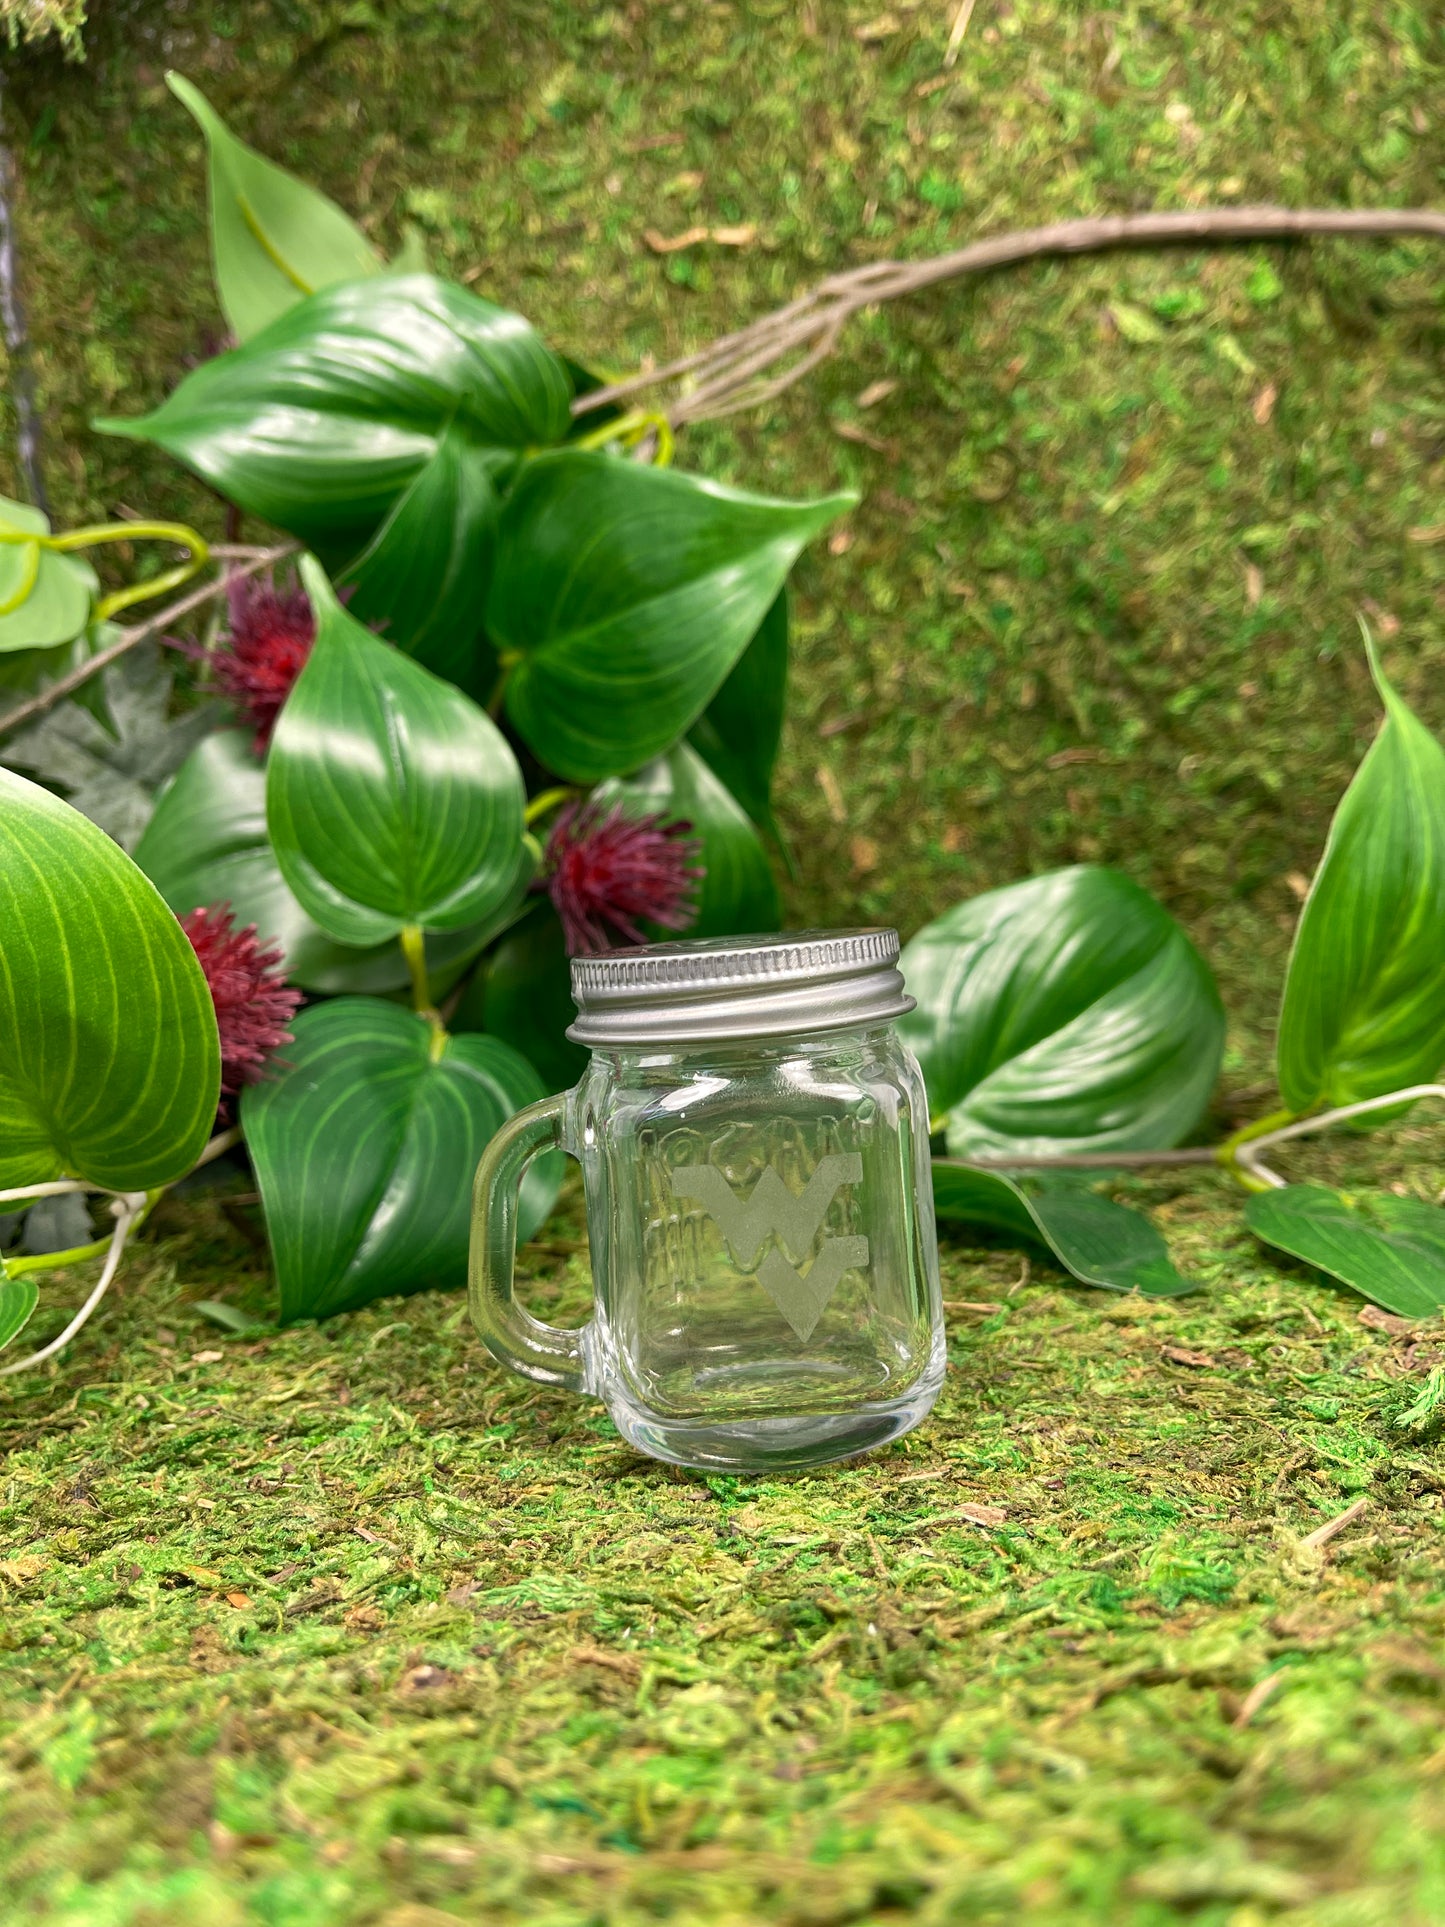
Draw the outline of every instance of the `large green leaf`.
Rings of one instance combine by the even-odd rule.
[[[386,632],[398,607],[408,612],[403,643],[408,653],[437,674],[482,700],[489,695],[498,673],[495,655],[479,635],[499,506],[493,476],[497,465],[492,451],[476,448],[454,424],[442,433],[433,456],[403,493],[367,547],[336,578],[353,616]]]
[[[1178,1296],[1197,1287],[1174,1269],[1162,1234],[1142,1215],[1094,1193],[1083,1182],[1021,1175],[1013,1177],[938,1158],[933,1163],[934,1200],[938,1218],[983,1226],[1042,1246],[1080,1282],[1120,1290],[1136,1289],[1148,1296]]]
[[[43,512],[0,496],[0,537],[23,539],[0,539],[0,655],[17,651],[46,650],[75,640],[86,628],[99,584],[95,571],[83,557],[41,548],[35,538],[50,534],[50,524]]]
[[[1148,893],[1116,871],[1080,865],[986,893],[955,907],[918,934],[904,949],[901,967],[918,1007],[901,1025],[923,1068],[933,1117],[943,1122],[953,1156],[1035,1155],[1174,1145],[1200,1120],[1218,1071],[1224,1038],[1224,1014],[1211,973],[1182,930]]]
[[[1371,650],[1371,662],[1387,718],[1335,814],[1322,860],[1301,916],[1289,967],[1278,1031],[1277,1070],[1283,1100],[1296,1113],[1360,1101],[1431,1079],[1445,1061],[1445,752],[1384,678]]]
[[[277,859],[291,891],[321,928],[341,943],[379,943],[410,924],[451,931],[499,913],[524,884],[530,866],[523,842],[525,791],[517,761],[495,723],[470,699],[370,633],[338,604],[318,565],[308,556],[301,570],[317,619],[316,642],[276,724],[267,765],[267,822]]]
[[[683,742],[633,776],[600,787],[600,797],[620,796],[639,814],[658,813],[667,818],[689,820],[700,845],[700,863],[705,872],[699,888],[697,916],[686,932],[694,938],[771,931],[777,927],[781,914],[777,885],[759,836],[738,802],[688,742]],[[658,931],[658,937],[680,934]]]
[[[1438,1206],[1384,1192],[1341,1192],[1316,1184],[1299,1184],[1251,1195],[1244,1211],[1250,1228],[1261,1240],[1323,1270],[1387,1310],[1406,1317],[1427,1317],[1445,1308],[1445,1214]]]
[[[534,1064],[549,1094],[564,1090],[577,1082],[589,1061],[589,1051],[567,1039],[565,1032],[577,1015],[570,991],[570,967],[561,926],[549,902],[541,902],[501,940],[494,951],[483,960],[452,1020],[456,1029],[484,1031],[504,1039]]]
[[[135,859],[179,917],[199,907],[229,902],[239,926],[254,924],[262,938],[281,946],[287,978],[309,990],[324,993],[387,993],[407,986],[409,970],[395,939],[359,949],[334,942],[304,911],[282,877],[266,829],[264,768],[252,749],[250,731],[224,730],[205,737],[157,800],[154,812],[136,848]],[[449,981],[490,941],[505,918],[495,917],[428,938],[426,948],[433,994],[442,995]]]
[[[789,652],[788,594],[783,590],[774,601],[753,638],[690,733],[690,741],[755,822],[773,831],[771,785],[785,716]]]
[[[219,1043],[211,995],[190,943],[152,884],[105,834],[52,794],[0,768],[0,1188],[74,1176],[119,1190],[145,1189],[172,1181],[189,1169],[206,1141],[219,1093]]]
[[[182,461],[239,506],[299,537],[335,570],[356,567],[368,614],[401,647],[445,648],[438,607],[454,612],[460,599],[452,580],[457,565],[477,571],[469,638],[480,629],[495,508],[491,489],[526,450],[561,441],[569,428],[571,387],[565,368],[525,320],[432,276],[381,276],[322,289],[279,316],[242,348],[204,363],[151,415],[96,424],[104,431],[155,443]],[[406,546],[425,525],[426,567],[407,566]],[[378,540],[385,551],[386,571],[359,559]],[[382,524],[398,516],[389,538]]]
[[[223,312],[236,338],[244,343],[304,297],[327,285],[381,273],[383,264],[365,236],[334,202],[251,149],[233,134],[197,88],[180,74],[168,73],[166,83],[199,124],[207,142],[212,251],[217,290]]]
[[[302,1012],[279,1072],[245,1091],[241,1115],[266,1214],[284,1319],[328,1316],[391,1293],[462,1285],[466,1279],[471,1179],[481,1152],[508,1115],[545,1094],[533,1067],[498,1038],[480,1035],[451,1036],[434,1062],[429,1027],[411,1012],[379,1000],[344,998]],[[523,1183],[521,1236],[530,1237],[556,1200],[559,1158],[534,1164]]]
[[[655,469],[599,452],[562,450],[526,464],[503,508],[487,620],[493,642],[514,657],[507,686],[507,714],[544,765],[571,780],[588,782],[633,770],[665,751],[692,726],[715,696],[772,605],[801,547],[857,498],[844,494],[813,503],[790,503],[748,494],[669,469]]]

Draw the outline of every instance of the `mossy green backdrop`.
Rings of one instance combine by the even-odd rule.
[[[1401,1421],[1440,1348],[1359,1322],[1359,1302],[1254,1245],[1222,1176],[1134,1184],[1202,1291],[1166,1307],[1067,1286],[1039,1260],[947,1242],[953,1373],[934,1422],[879,1458],[800,1482],[692,1481],[626,1455],[593,1409],[504,1380],[471,1339],[459,1300],[425,1296],[281,1336],[220,1334],[191,1308],[216,1295],[265,1313],[269,1284],[243,1208],[168,1202],[97,1322],[58,1365],[0,1391],[0,1917],[73,1923],[516,1923],[995,1922],[1427,1927],[1445,1917],[1445,1596],[1439,1443]],[[778,805],[797,858],[792,920],[921,922],[964,894],[1076,859],[1114,863],[1159,893],[1211,956],[1234,1019],[1218,1126],[1259,1109],[1289,930],[1335,803],[1377,720],[1355,624],[1367,612],[1391,673],[1428,723],[1444,728],[1445,251],[1414,241],[1129,254],[1018,269],[861,318],[834,359],[768,412],[685,432],[683,462],[779,494],[857,483],[863,507],[798,569],[795,686]],[[39,53],[8,57],[4,109],[22,180],[17,222],[55,508],[72,523],[128,507],[218,523],[218,506],[158,455],[87,433],[92,412],[140,412],[217,344],[199,137],[161,79],[182,68],[254,144],[326,188],[388,248],[417,223],[439,267],[528,314],[560,348],[619,372],[701,343],[840,267],[1070,215],[1210,203],[1441,204],[1442,20],[1429,5],[1030,6],[980,0],[951,72],[945,0],[630,1],[98,4],[82,67]],[[1441,1192],[1439,1134],[1422,1115],[1386,1137],[1299,1153],[1292,1169]],[[529,1257],[535,1303],[580,1316],[587,1282],[576,1195]],[[1369,1508],[1324,1550],[1301,1542],[1359,1496]],[[752,238],[653,250],[698,225]]]

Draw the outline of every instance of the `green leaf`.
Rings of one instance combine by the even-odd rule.
[[[536,1067],[549,1095],[576,1084],[589,1062],[589,1051],[567,1039],[565,1032],[577,1015],[570,991],[570,967],[561,926],[549,902],[542,902],[502,939],[494,951],[483,961],[451,1021],[457,1030],[483,1031],[504,1039]]]
[[[119,633],[113,624],[92,622],[68,642],[44,648],[0,653],[0,728],[4,727],[4,718],[27,697],[47,688],[60,678],[79,668]],[[84,703],[87,692],[83,687],[79,697]]]
[[[432,275],[381,276],[326,288],[279,316],[244,347],[201,364],[152,415],[96,423],[101,430],[160,445],[243,509],[296,535],[335,571],[357,567],[370,621],[385,621],[387,638],[408,649],[419,637],[430,654],[443,646],[437,596],[450,610],[461,600],[454,569],[477,567],[470,636],[481,626],[493,509],[483,478],[497,488],[524,451],[561,441],[569,429],[571,388],[566,369],[526,321]],[[389,544],[383,526],[394,513],[413,537],[428,517],[426,567],[405,567],[405,539],[395,529]],[[378,538],[386,545],[387,573],[361,557]],[[441,590],[431,576],[445,556]]]
[[[1078,1182],[1051,1180],[982,1170],[946,1160],[933,1161],[934,1204],[940,1218],[984,1226],[1044,1246],[1063,1267],[1083,1283],[1119,1290],[1136,1289],[1149,1297],[1175,1296],[1198,1288],[1174,1269],[1163,1237],[1144,1216],[1098,1195]]]
[[[337,575],[337,588],[349,591],[347,611],[362,623],[387,630],[399,610],[405,612],[402,645],[418,662],[482,700],[489,695],[497,677],[497,659],[480,634],[499,507],[494,481],[495,454],[473,446],[454,425],[443,432],[431,459],[401,495],[368,546]]]
[[[775,834],[771,795],[771,785],[785,716],[789,652],[788,600],[785,590],[776,597],[753,638],[689,734],[690,742],[756,823]]]
[[[87,626],[99,584],[94,569],[83,557],[40,548],[34,538],[50,534],[50,522],[39,510],[0,496],[0,536],[16,535],[29,539],[0,541],[0,653],[48,649],[75,640]]]
[[[222,310],[233,333],[243,343],[306,296],[330,284],[379,274],[383,263],[362,233],[334,202],[251,149],[232,134],[199,90],[181,74],[167,73],[167,85],[200,125],[208,147],[211,237],[216,286]]]
[[[30,1277],[11,1278],[6,1276],[3,1259],[0,1259],[0,1350],[8,1345],[26,1325],[36,1309],[39,1296],[38,1287]]]
[[[545,1094],[533,1067],[499,1039],[476,1034],[450,1037],[438,1062],[431,1059],[429,1026],[399,1005],[348,998],[309,1008],[297,1020],[281,1071],[243,1093],[242,1119],[265,1210],[277,1274],[283,1320],[330,1316],[387,1294],[461,1285],[466,1279],[471,1180],[481,1152],[508,1115]],[[523,1182],[520,1236],[531,1237],[555,1201],[560,1158],[538,1160]]]
[[[989,892],[959,905],[921,931],[904,949],[901,967],[918,1007],[901,1025],[924,1070],[933,1118],[945,1120],[948,1150],[956,1157],[1024,1155],[1172,1146],[1199,1122],[1219,1068],[1224,1036],[1223,1010],[1209,969],[1177,924],[1149,894],[1118,872],[1080,865]]]
[[[633,770],[670,748],[711,702],[757,630],[803,545],[857,499],[849,493],[802,505],[753,496],[705,480],[595,452],[562,450],[526,464],[503,508],[487,621],[493,642],[515,657],[507,685],[507,713],[543,764],[571,781],[588,782]]]
[[[192,1301],[186,1308],[191,1312],[222,1328],[238,1334],[252,1333],[266,1329],[264,1323],[253,1315],[226,1301],[214,1300]]]
[[[158,800],[153,815],[133,854],[178,917],[200,907],[229,903],[239,926],[254,925],[262,938],[281,946],[287,978],[309,990],[331,994],[394,991],[406,987],[410,976],[399,945],[394,938],[362,949],[335,943],[303,910],[281,875],[266,829],[264,768],[251,749],[250,732],[229,729],[205,737]],[[426,948],[434,996],[439,994],[510,918],[502,915],[428,938]]]
[[[529,865],[522,839],[525,792],[517,761],[495,723],[465,695],[372,635],[338,604],[318,565],[308,556],[300,567],[317,619],[316,641],[274,729],[267,766],[267,821],[278,863],[294,895],[322,929],[340,942],[376,944],[410,924],[452,931],[499,913],[524,885]]]
[[[68,804],[7,771],[0,770],[0,1185],[9,1188],[71,1176],[120,1190],[140,1190],[171,1182],[189,1170],[207,1139],[219,1096],[219,1042],[210,992],[189,941],[153,886],[108,837]]]
[[[705,871],[698,894],[698,914],[685,933],[692,938],[772,931],[782,918],[777,887],[763,844],[744,811],[695,750],[686,741],[633,776],[600,786],[600,798],[623,797],[637,814],[658,813],[668,819],[689,820],[701,846],[700,862]],[[682,934],[658,930],[659,939]]]
[[[63,793],[72,804],[128,851],[133,850],[150,818],[155,788],[173,775],[198,741],[215,725],[215,706],[204,705],[172,718],[170,708],[174,678],[155,644],[140,644],[103,670],[100,677],[101,715],[69,700],[0,747],[0,763],[26,772]]]
[[[1435,1205],[1382,1192],[1343,1193],[1318,1184],[1298,1184],[1254,1194],[1247,1200],[1245,1215],[1249,1227],[1261,1240],[1321,1269],[1383,1308],[1405,1317],[1422,1318],[1445,1308],[1445,1214]]]
[[[1433,1078],[1445,1057],[1445,752],[1386,681],[1371,650],[1371,664],[1387,717],[1334,816],[1323,857],[1298,924],[1278,1028],[1277,1069],[1283,1101],[1296,1113],[1357,1102]]]

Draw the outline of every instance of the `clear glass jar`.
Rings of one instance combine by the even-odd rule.
[[[622,1435],[643,1450],[680,1465],[783,1470],[845,1457],[897,1438],[926,1416],[943,1381],[944,1349],[929,1162],[927,1101],[918,1067],[890,1021],[906,1009],[894,932],[869,931],[655,946],[574,964],[578,1040],[593,1043],[592,1063],[575,1089],[515,1117],[488,1149],[477,1174],[472,1313],[492,1352],[522,1373],[601,1397]],[[529,1158],[558,1144],[583,1166],[596,1315],[580,1333],[556,1331],[528,1317],[511,1296],[516,1187]]]

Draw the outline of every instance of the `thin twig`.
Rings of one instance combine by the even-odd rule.
[[[957,1160],[935,1160],[936,1163],[958,1163],[982,1170],[1043,1169],[1053,1168],[1074,1169],[1147,1168],[1153,1166],[1199,1166],[1217,1162],[1212,1147],[1187,1147],[1180,1149],[1165,1149],[1088,1154],[1016,1155],[1005,1157],[971,1157]]]
[[[114,1278],[129,1232],[147,1207],[144,1193],[120,1195],[116,1201],[117,1223],[99,1280],[78,1312],[61,1334],[29,1357],[0,1367],[0,1377],[12,1376],[42,1363],[65,1347],[86,1323],[104,1296]]]
[[[106,1187],[92,1186],[78,1180],[55,1180],[0,1191],[0,1204],[106,1189]]]
[[[1322,1549],[1335,1537],[1351,1525],[1363,1515],[1369,1506],[1369,1499],[1365,1497],[1357,1500],[1344,1511],[1307,1535],[1300,1542],[1303,1547],[1315,1550]]]
[[[239,1125],[224,1130],[209,1140],[196,1160],[191,1170],[198,1170],[242,1142],[243,1132]]]
[[[1286,1669],[1281,1668],[1257,1681],[1245,1697],[1232,1723],[1234,1730],[1243,1730],[1285,1681]]]
[[[249,560],[231,565],[223,576],[188,593],[135,626],[123,631],[116,641],[0,719],[0,736],[44,713],[141,642],[167,629],[171,624],[224,592],[231,581],[254,573],[297,551],[295,543],[287,543],[273,548],[248,550]],[[230,550],[232,557],[241,552]]]
[[[954,67],[974,10],[975,0],[961,0],[954,19],[943,61],[945,71]]]
[[[1445,213],[1430,209],[1324,210],[1253,206],[1086,218],[1000,234],[930,260],[878,262],[831,276],[775,312],[665,366],[599,388],[573,401],[573,412],[580,415],[641,391],[693,376],[692,387],[679,393],[667,412],[672,423],[710,419],[774,398],[830,351],[844,323],[860,309],[953,279],[1037,258],[1146,246],[1225,243],[1316,236],[1379,237],[1417,235],[1445,239]],[[795,354],[800,359],[764,382],[760,375]]]

